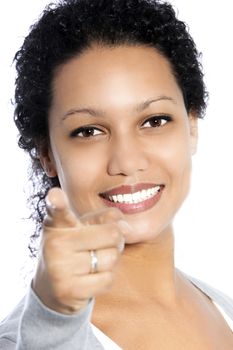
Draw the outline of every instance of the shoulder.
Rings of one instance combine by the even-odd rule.
[[[200,290],[209,297],[212,301],[220,306],[233,321],[233,300],[232,298],[216,288],[205,282],[195,277],[193,277],[187,274],[182,272],[182,273],[194,286]]]
[[[4,319],[0,322],[0,339],[6,341],[4,342],[8,341],[12,343],[16,343],[17,339],[18,327],[23,310],[25,302],[25,298],[23,298],[9,315]]]

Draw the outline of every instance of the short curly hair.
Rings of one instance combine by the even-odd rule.
[[[32,163],[32,170],[30,178],[33,184],[33,194],[30,198],[34,209],[32,216],[35,220],[37,225],[29,247],[34,255],[33,240],[39,236],[45,212],[45,197],[50,187],[59,186],[58,178],[48,178],[42,169],[38,155],[42,148],[48,146],[48,116],[52,98],[52,84],[54,73],[57,67],[65,63],[75,56],[79,55],[93,44],[98,44],[107,46],[128,45],[146,45],[154,48],[170,62],[174,75],[183,95],[187,111],[195,111],[200,119],[205,113],[207,93],[205,87],[199,53],[185,23],[177,19],[174,9],[169,3],[158,0],[62,0],[47,6],[36,23],[30,29],[30,33],[25,39],[22,46],[15,56],[16,68],[15,110],[14,119],[20,134],[18,145],[29,153]]]

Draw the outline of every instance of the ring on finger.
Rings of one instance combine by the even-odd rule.
[[[97,254],[95,250],[91,250],[90,253],[91,261],[90,272],[91,274],[99,272],[98,271],[98,261]]]

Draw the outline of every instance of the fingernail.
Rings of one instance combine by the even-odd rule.
[[[47,195],[45,200],[47,208],[49,208],[49,209],[54,211],[56,208],[56,207],[50,200],[48,196]]]

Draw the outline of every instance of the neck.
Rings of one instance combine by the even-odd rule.
[[[124,298],[139,301],[146,298],[163,303],[167,304],[176,300],[178,295],[177,280],[177,276],[174,264],[174,239],[172,227],[171,227],[164,231],[154,242],[147,242],[129,245],[126,246],[117,270],[116,276],[113,287],[110,292],[109,298],[110,297],[118,300]]]

